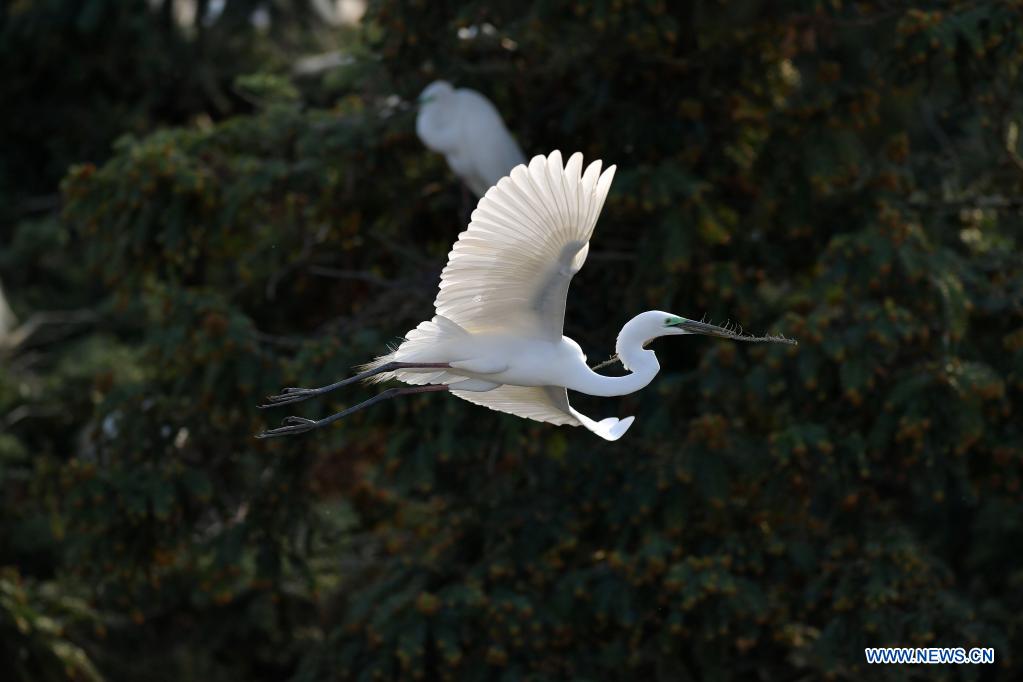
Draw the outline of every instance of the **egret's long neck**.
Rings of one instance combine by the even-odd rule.
[[[598,396],[613,396],[630,394],[647,386],[658,373],[660,366],[653,351],[647,350],[642,346],[648,339],[643,337],[634,318],[622,328],[616,343],[616,351],[621,362],[630,373],[620,377],[603,376],[588,369],[586,375],[579,377],[578,385],[567,387],[583,393]]]

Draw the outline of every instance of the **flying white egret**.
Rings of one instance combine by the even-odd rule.
[[[462,88],[457,90],[447,81],[435,81],[426,87],[420,95],[420,107],[416,122],[417,134],[426,147],[445,156],[450,167],[477,196],[481,196],[516,166],[525,163],[525,156],[508,130],[494,105],[482,94],[474,90]]]
[[[592,162],[582,173],[582,155],[576,152],[563,168],[561,154],[556,150],[547,157],[535,156],[528,166],[517,166],[482,197],[467,229],[459,235],[441,276],[434,318],[417,325],[393,351],[363,366],[356,376],[316,389],[290,388],[268,399],[270,407],[306,400],[360,380],[379,381],[396,379],[410,386],[392,388],[356,406],[317,421],[292,416],[285,419],[284,426],[263,432],[259,437],[281,436],[313,430],[387,398],[420,392],[447,391],[464,400],[496,410],[552,424],[582,426],[608,440],[618,440],[633,423],[634,417],[593,420],[577,411],[569,403],[567,389],[597,396],[621,396],[645,388],[660,370],[656,355],[644,346],[661,335],[702,334],[737,340],[796,343],[782,337],[758,337],[661,311],[645,311],[627,322],[617,337],[617,355],[630,374],[608,377],[591,370],[579,345],[562,334],[566,300],[572,276],[583,266],[589,249],[589,241],[614,176],[614,165],[600,174],[601,161]]]

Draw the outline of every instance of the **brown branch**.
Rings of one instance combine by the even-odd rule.
[[[22,346],[40,330],[47,327],[78,325],[91,323],[97,319],[97,314],[91,310],[78,310],[76,311],[46,311],[34,313],[25,321],[0,340],[0,350],[14,349]]]
[[[7,430],[19,422],[29,418],[47,417],[54,416],[60,413],[60,409],[25,405],[20,406],[8,412],[0,422],[0,432]]]
[[[55,193],[41,196],[29,197],[19,203],[16,208],[16,213],[21,216],[39,213],[49,212],[59,208],[61,204],[61,195]]]
[[[312,274],[331,278],[361,281],[387,288],[395,288],[400,286],[400,282],[385,279],[366,270],[349,270],[316,265],[311,265],[306,269]]]
[[[258,342],[288,348],[298,348],[302,346],[304,342],[301,338],[274,335],[256,330],[252,333],[254,337]]]
[[[912,208],[926,208],[946,210],[959,210],[969,208],[1001,210],[1018,210],[1023,209],[1023,197],[1006,197],[998,195],[967,197],[960,199],[946,199],[912,198],[905,203]]]

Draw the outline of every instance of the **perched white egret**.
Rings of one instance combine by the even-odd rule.
[[[582,173],[582,155],[576,152],[563,168],[561,154],[556,150],[547,157],[535,156],[528,166],[517,166],[482,197],[467,229],[459,235],[441,276],[434,318],[417,325],[393,351],[361,367],[358,375],[318,389],[289,388],[269,399],[268,407],[298,402],[360,380],[381,381],[394,378],[411,386],[390,389],[349,409],[317,421],[288,416],[284,426],[264,432],[259,437],[281,436],[313,430],[384,399],[419,392],[447,391],[464,400],[496,410],[552,424],[582,426],[608,440],[618,440],[633,423],[634,417],[594,420],[578,412],[569,403],[567,389],[596,396],[621,396],[645,388],[660,370],[656,355],[644,346],[661,335],[703,334],[737,340],[796,343],[782,337],[758,337],[661,311],[646,311],[626,322],[617,339],[617,355],[630,374],[606,377],[591,370],[579,345],[562,334],[566,300],[572,276],[583,266],[589,249],[589,241],[614,176],[614,165],[601,174],[601,161],[592,162]]]
[[[0,283],[0,346],[4,346],[4,340],[8,333],[13,329],[17,322],[13,312],[10,308],[4,295],[2,283]]]
[[[447,81],[435,81],[426,87],[420,95],[420,107],[416,122],[417,134],[426,147],[445,156],[450,167],[477,196],[481,196],[516,166],[525,163],[525,158],[519,146],[508,130],[494,105],[482,94],[474,90],[462,88],[457,90]]]

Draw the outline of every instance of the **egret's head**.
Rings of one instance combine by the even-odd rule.
[[[448,81],[439,80],[431,83],[423,90],[418,99],[419,107],[428,103],[453,92],[454,88]]]
[[[723,338],[734,338],[739,335],[732,329],[694,320],[675,315],[665,314],[661,323],[664,330],[661,335],[678,334],[695,334],[715,336]]]

